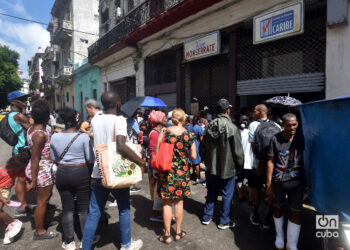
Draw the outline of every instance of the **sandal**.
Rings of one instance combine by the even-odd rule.
[[[59,234],[55,232],[51,231],[50,232],[46,231],[44,234],[40,235],[36,235],[34,234],[33,240],[40,240],[51,239],[56,238]]]
[[[158,240],[163,243],[169,245],[172,241],[173,240],[169,241],[171,242],[167,241],[169,238],[171,238],[171,235],[167,236],[164,234],[160,236],[159,236]]]
[[[175,241],[179,241],[186,236],[187,233],[186,232],[182,230],[181,232],[176,234],[175,237]],[[180,238],[177,238],[178,237]]]

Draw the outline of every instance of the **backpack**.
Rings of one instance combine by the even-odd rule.
[[[18,142],[18,137],[23,130],[22,128],[18,133],[15,133],[10,126],[8,119],[8,114],[6,115],[0,115],[0,138],[2,138],[5,142],[11,146],[15,146]]]
[[[275,123],[275,122],[268,120],[259,120],[260,123],[257,128],[255,132],[256,156],[259,159],[263,160],[267,160],[267,156],[268,150],[272,137],[281,131],[281,130]]]

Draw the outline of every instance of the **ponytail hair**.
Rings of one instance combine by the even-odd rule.
[[[184,110],[180,109],[182,108],[177,108],[172,111],[172,115],[171,119],[174,125],[178,125],[180,123],[184,123],[184,122],[186,118],[185,119],[185,114]]]

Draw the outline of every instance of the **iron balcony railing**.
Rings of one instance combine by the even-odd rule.
[[[106,50],[113,45],[121,42],[124,40],[125,36],[132,32],[149,21],[184,1],[186,0],[147,0],[141,4],[131,11],[112,29],[107,33],[100,38],[93,44],[88,48],[88,55],[90,59],[100,54]]]
[[[64,66],[58,70],[57,78],[58,77],[67,76],[71,76],[72,74],[72,66]]]

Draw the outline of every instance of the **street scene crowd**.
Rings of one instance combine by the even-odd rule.
[[[236,227],[237,221],[230,216],[235,189],[241,202],[245,199],[244,188],[248,189],[251,210],[250,223],[267,229],[274,225],[276,233],[274,248],[297,250],[301,224],[301,213],[306,184],[303,162],[304,139],[300,128],[297,109],[284,109],[280,117],[274,115],[272,109],[263,104],[256,105],[252,110],[233,114],[233,108],[227,99],[220,99],[212,111],[206,106],[196,114],[187,115],[183,109],[179,108],[163,113],[162,107],[142,108],[131,100],[122,106],[121,100],[117,93],[107,91],[101,95],[102,108],[96,100],[87,100],[84,105],[89,116],[85,122],[76,110],[69,108],[53,111],[46,101],[39,98],[31,103],[31,113],[26,115],[26,95],[18,90],[7,94],[11,110],[0,123],[2,130],[1,137],[13,147],[12,156],[0,169],[0,226],[6,232],[2,243],[9,244],[18,239],[23,225],[19,218],[13,218],[3,211],[4,206],[15,207],[15,217],[27,216],[34,211],[35,223],[34,240],[49,240],[58,236],[59,232],[46,230],[46,216],[54,185],[59,192],[62,208],[61,223],[63,230],[62,249],[91,249],[103,236],[98,226],[104,215],[104,209],[110,194],[115,201],[110,205],[118,207],[119,213],[121,249],[142,249],[144,239],[133,239],[130,224],[130,192],[138,192],[137,184],[116,188],[106,187],[102,175],[103,170],[99,163],[107,160],[97,158],[96,146],[115,142],[117,154],[141,167],[143,174],[148,174],[150,196],[153,206],[148,208],[150,212],[150,221],[164,223],[164,229],[158,240],[167,245],[190,236],[182,229],[184,208],[184,203],[191,194],[191,184],[206,185],[204,210],[201,215],[201,224],[206,227],[212,222],[215,213],[219,214],[218,229],[223,230]],[[81,246],[76,246],[74,224],[77,219],[82,233]],[[26,194],[37,191],[37,205],[26,204]],[[267,199],[268,207],[263,215],[259,207],[263,199]],[[222,206],[219,211],[214,211],[218,196],[222,196]],[[15,185],[17,201],[10,200],[9,193]],[[140,145],[142,149],[137,153],[129,147],[130,143]],[[166,158],[171,160],[166,164],[156,164]],[[288,215],[284,216],[284,207],[289,209]],[[175,223],[174,234],[170,227]],[[205,170],[204,176],[200,170]]]

